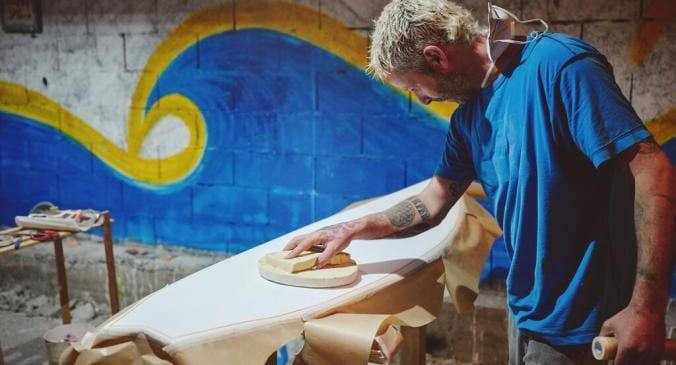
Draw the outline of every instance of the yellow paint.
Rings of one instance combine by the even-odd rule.
[[[646,12],[646,18],[651,20],[643,20],[639,26],[638,30],[635,34],[629,49],[629,57],[633,64],[637,66],[642,65],[647,57],[654,49],[658,41],[665,33],[666,27],[671,24],[676,20],[676,2],[672,0],[654,0]]]
[[[18,115],[47,125],[61,131],[92,151],[97,156],[119,172],[142,183],[151,184],[165,184],[178,181],[190,173],[198,164],[202,155],[201,150],[194,146],[204,146],[206,142],[206,125],[200,113],[192,102],[181,95],[171,94],[162,98],[160,102],[172,105],[172,109],[161,109],[157,102],[149,111],[141,123],[136,123],[136,130],[128,135],[135,137],[129,139],[129,150],[123,150],[103,135],[54,101],[40,94],[11,83],[0,81],[0,95],[3,95],[3,101],[22,101],[24,92],[30,103],[16,103],[0,104],[0,111]],[[175,116],[185,122],[190,134],[189,146],[193,146],[173,155],[160,159],[147,159],[140,156],[141,144],[152,128],[162,117],[170,114]]]
[[[662,144],[676,137],[676,108],[673,108],[666,113],[651,120],[646,122],[646,126],[653,135],[655,139],[658,143]]]
[[[120,173],[138,182],[153,185],[164,185],[179,182],[190,174],[200,163],[207,137],[206,123],[200,111],[189,99],[176,94],[166,95],[152,105],[149,112],[145,114],[145,106],[159,75],[170,65],[174,58],[201,38],[220,33],[234,30],[233,25],[237,23],[237,29],[260,28],[286,33],[314,44],[333,53],[347,62],[362,69],[367,65],[368,44],[365,37],[348,29],[337,21],[306,7],[277,0],[240,1],[235,12],[231,3],[206,8],[190,16],[166,37],[151,55],[144,69],[134,92],[128,117],[127,140],[127,150],[122,149],[55,101],[22,86],[0,80],[0,111],[16,114],[50,126],[69,136],[91,150],[96,156]],[[182,120],[189,132],[190,140],[189,146],[179,153],[159,159],[149,159],[141,157],[140,152],[144,142],[152,129],[162,117],[172,115]],[[433,113],[446,120],[458,105],[453,103],[435,103],[425,107]],[[408,97],[404,92],[397,90],[404,97]]]

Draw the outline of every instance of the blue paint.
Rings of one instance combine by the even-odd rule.
[[[314,161],[312,156],[293,154],[267,154],[243,152],[235,152],[235,184],[241,186],[264,188],[272,188],[285,189],[291,191],[303,191],[312,190],[313,186],[313,175]]]
[[[336,114],[332,113],[318,115],[315,119],[315,141],[316,145],[315,150],[318,155],[334,155],[357,156],[362,154],[362,120],[363,116],[359,114]]]
[[[313,195],[308,193],[297,192],[269,191],[269,221],[272,226],[285,230],[291,230],[299,228],[309,224],[313,222]]]
[[[355,157],[327,157],[317,157],[316,178],[316,190],[320,193],[351,197],[362,199],[376,196],[401,189],[405,186],[405,163],[395,159],[375,158],[361,156]]]
[[[49,200],[64,208],[90,207],[111,210],[117,222],[114,227],[115,236],[152,244],[160,242],[208,250],[240,252],[294,229],[334,213],[357,200],[389,193],[431,176],[439,158],[447,127],[445,123],[408,99],[327,51],[291,36],[266,30],[253,29],[219,34],[203,39],[177,56],[159,78],[146,105],[147,111],[160,96],[177,93],[189,98],[201,110],[207,125],[207,145],[200,165],[189,178],[169,188],[152,188],[122,176],[92,155],[88,148],[48,127],[17,116],[0,114],[0,165],[7,167],[0,177],[0,224],[12,224],[14,215],[25,214],[37,200]],[[503,243],[496,242],[485,279],[493,278],[507,263]],[[31,179],[20,178],[25,172]]]

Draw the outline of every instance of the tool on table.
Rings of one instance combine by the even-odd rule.
[[[58,238],[60,236],[58,232],[51,230],[44,230],[46,231],[42,231],[34,233],[30,235],[30,239],[41,242],[48,241]]]
[[[618,340],[613,337],[598,336],[593,339],[592,346],[592,353],[597,360],[611,360],[615,358],[618,346]],[[665,344],[663,352],[660,358],[662,360],[676,360],[676,340],[672,339],[665,339]]]

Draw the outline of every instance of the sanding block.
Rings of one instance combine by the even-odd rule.
[[[349,254],[342,252],[333,256],[327,265],[318,269],[314,268],[320,253],[308,251],[303,252],[294,258],[285,259],[289,251],[282,251],[270,253],[262,257],[258,262],[259,274],[265,279],[282,284],[294,286],[319,288],[328,287],[334,287],[348,285],[355,281],[358,276],[358,267]]]

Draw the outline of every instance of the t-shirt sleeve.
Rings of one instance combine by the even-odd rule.
[[[461,115],[457,109],[452,116],[450,121],[443,154],[435,171],[434,175],[449,180],[463,181],[476,179],[476,173],[472,161],[471,156],[461,132],[461,124],[458,116]]]
[[[582,152],[597,167],[650,135],[615,82],[611,69],[600,56],[590,54],[580,56],[568,63],[561,69],[558,84],[560,96],[559,100],[568,125],[571,136],[577,146]]]

